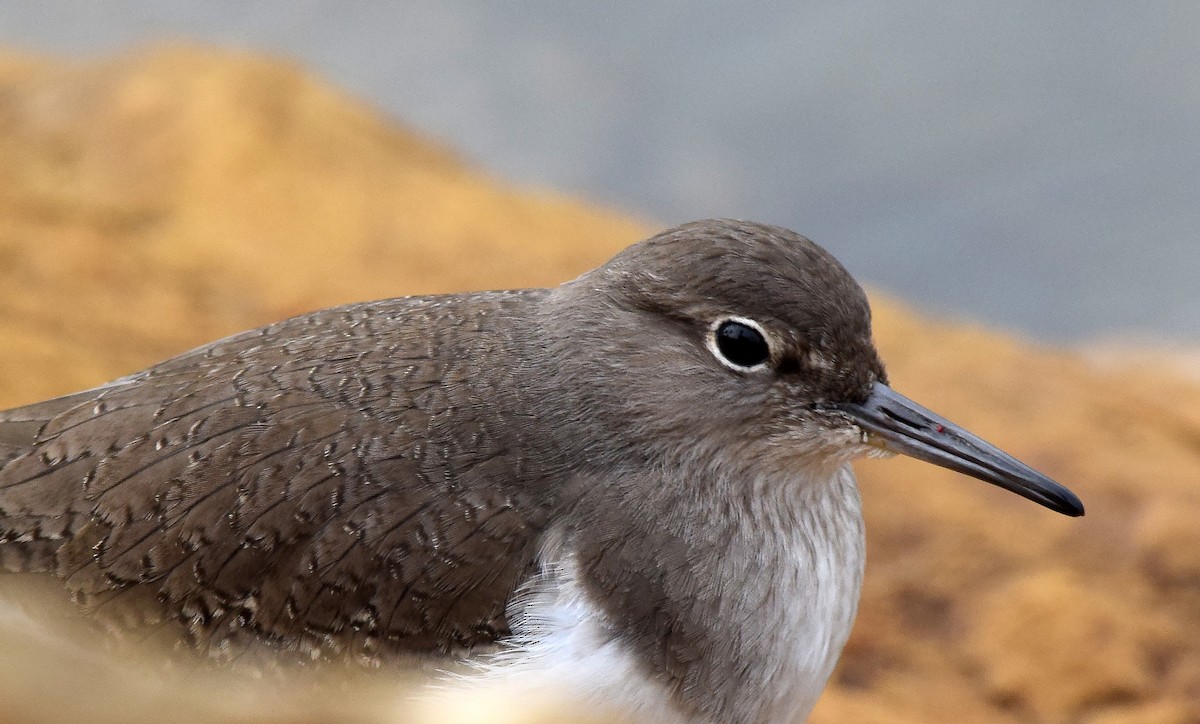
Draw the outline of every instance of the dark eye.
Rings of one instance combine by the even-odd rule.
[[[742,321],[728,320],[719,325],[714,332],[715,349],[725,361],[738,368],[751,368],[768,361],[770,348],[761,330]]]

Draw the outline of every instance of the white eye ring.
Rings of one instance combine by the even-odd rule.
[[[716,359],[729,369],[739,372],[750,372],[765,368],[770,361],[772,351],[769,333],[757,322],[748,318],[730,315],[718,318],[711,324],[705,339],[706,346]],[[760,338],[756,341],[751,337],[739,340],[744,344],[749,344],[750,348],[736,351],[729,348],[727,339],[722,350],[723,342],[719,332],[731,324],[752,330]],[[748,354],[757,361],[744,364],[730,357],[738,354]]]

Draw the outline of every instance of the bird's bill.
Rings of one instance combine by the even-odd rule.
[[[1001,487],[1065,515],[1082,516],[1085,509],[1078,497],[1066,488],[996,447],[898,393],[883,383],[876,383],[868,399],[861,403],[839,403],[835,407],[852,418],[866,433],[869,444],[953,470]]]

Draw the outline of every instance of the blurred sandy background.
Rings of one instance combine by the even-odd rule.
[[[1200,3],[1184,0],[1101,2],[858,0],[852,3],[760,0],[697,3],[686,0],[575,2],[551,0],[44,0],[0,3],[0,46],[82,58],[101,57],[150,43],[179,38],[284,54],[506,179],[597,200],[667,225],[704,217],[754,218],[797,229],[826,245],[855,275],[943,315],[984,320],[1052,342],[1123,336],[1134,330],[1200,342],[1200,247],[1195,243],[1200,221]]]
[[[289,61],[196,47],[164,46],[82,62],[13,53],[0,59],[0,403],[14,405],[102,382],[213,338],[306,310],[350,300],[459,289],[554,284],[591,267],[657,226],[555,194],[522,190],[494,178]],[[868,520],[869,563],[863,604],[852,640],[813,721],[1197,722],[1200,715],[1200,386],[1187,374],[1119,352],[1099,356],[1039,345],[972,326],[932,320],[876,293],[877,338],[897,388],[985,436],[1074,488],[1088,504],[1088,517],[1069,521],[1001,491],[918,463],[882,461],[859,467]],[[397,718],[394,690],[377,675],[363,681],[234,682],[218,673],[192,672],[166,679],[132,668],[135,662],[48,643],[21,620],[0,619],[0,721],[228,721],[378,721]]]

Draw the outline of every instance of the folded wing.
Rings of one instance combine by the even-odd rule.
[[[488,642],[505,633],[504,605],[529,568],[539,515],[493,482],[509,474],[499,438],[483,423],[449,421],[457,409],[453,375],[419,354],[398,361],[395,345],[383,350],[322,332],[322,319],[304,318],[226,340],[102,388],[0,413],[0,567],[9,571],[44,571],[58,575],[87,609],[127,623],[180,624],[195,646],[218,655],[262,643],[307,657],[348,656],[373,660],[405,653],[443,653]]]

